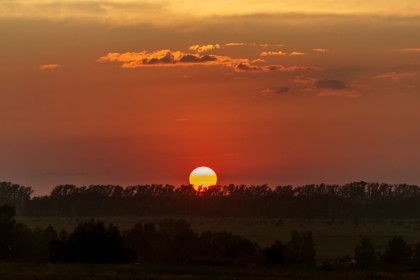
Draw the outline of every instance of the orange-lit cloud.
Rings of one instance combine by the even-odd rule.
[[[290,53],[291,56],[295,56],[306,55],[306,53],[294,51],[295,52]]]
[[[286,67],[283,65],[273,65],[263,66],[249,65],[251,64],[245,62],[241,62],[235,67],[235,71],[238,72],[263,72],[278,71],[282,72],[301,71],[311,71],[320,70],[322,69],[315,66],[290,66]]]
[[[319,48],[316,48],[312,49],[313,51],[318,52],[328,52],[328,50],[327,49]]]
[[[420,48],[403,48],[399,50],[402,52],[405,53],[415,53],[420,52]]]
[[[42,70],[49,69],[55,69],[59,67],[61,67],[57,64],[46,64],[41,66],[38,68]]]
[[[272,96],[276,94],[280,94],[285,93],[289,91],[289,88],[287,87],[282,87],[278,89],[267,88],[260,91],[258,93],[263,96]]]
[[[272,89],[268,88],[263,90],[262,90],[258,92],[260,95],[265,96],[270,96],[274,95],[275,91]]]
[[[397,82],[398,81],[403,77],[411,77],[415,76],[415,74],[414,72],[410,72],[402,73],[390,72],[392,73],[388,73],[374,76],[373,78],[376,79],[382,79],[389,78],[392,80]]]
[[[215,45],[210,44],[208,45],[193,45],[189,47],[189,49],[195,51],[199,53],[215,49],[219,49],[220,47],[220,45],[218,44],[213,44]]]
[[[151,52],[144,51],[136,53],[129,52],[125,53],[109,53],[105,56],[101,57],[96,61],[101,62],[114,61],[123,62],[121,68],[132,68],[158,66],[173,66],[180,65],[184,66],[201,65],[220,65],[231,66],[233,67],[241,63],[247,63],[249,59],[234,59],[228,56],[210,55],[205,55],[185,53],[180,51],[160,50],[159,51]]]
[[[282,51],[280,51],[274,52],[270,51],[264,52],[266,51],[262,52],[261,52],[260,56],[281,56],[289,54]]]
[[[356,98],[360,97],[360,95],[357,91],[348,89],[344,90],[339,90],[330,89],[317,93],[316,96],[321,97],[330,97],[334,96],[352,98]]]
[[[223,46],[229,47],[236,46],[257,46],[265,48],[270,47],[281,47],[285,45],[280,44],[276,44],[258,43],[248,43],[238,42],[234,42],[232,43],[228,43]]]
[[[306,55],[306,53],[294,51],[290,53],[288,53],[281,51],[269,51],[265,52],[265,51],[260,53],[260,56],[281,56],[288,55],[293,56]]]
[[[297,75],[293,81],[296,83],[306,85],[310,85],[314,84],[317,80],[316,78],[309,77],[302,75]]]

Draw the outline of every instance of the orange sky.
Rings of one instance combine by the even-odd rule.
[[[55,185],[69,183],[80,185],[99,184],[129,185],[154,183],[187,184],[189,172],[197,166],[211,166],[216,172],[220,184],[266,184],[344,183],[357,180],[420,184],[420,78],[420,5],[418,1],[317,1],[316,5],[309,1],[251,1],[163,1],[45,1],[15,0],[0,2],[0,51],[2,59],[0,73],[0,180],[31,186],[40,194],[48,193]]]

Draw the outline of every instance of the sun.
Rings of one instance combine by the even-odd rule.
[[[189,181],[190,183],[194,188],[196,191],[201,185],[201,187],[206,188],[213,185],[216,185],[217,181],[217,177],[216,174],[211,168],[202,166],[202,167],[195,168],[191,173],[189,177]]]

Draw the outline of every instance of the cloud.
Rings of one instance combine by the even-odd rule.
[[[280,93],[285,93],[289,91],[289,88],[287,87],[282,87],[275,93],[282,94]]]
[[[224,45],[227,46],[240,46],[253,45],[257,45],[254,43],[228,43]]]
[[[328,52],[328,50],[327,49],[319,48],[316,48],[312,49],[312,51],[319,52]]]
[[[265,96],[273,96],[275,92],[273,89],[267,88],[268,89],[264,89],[258,92],[260,95]]]
[[[324,80],[319,80],[315,82],[315,86],[318,88],[334,89],[337,90],[345,89],[348,87],[346,87],[344,82],[340,80],[332,80],[326,79]]]
[[[288,55],[292,56],[295,56],[306,55],[306,53],[293,51],[293,52]]]
[[[328,90],[320,92],[315,96],[320,97],[335,97],[333,96],[339,97],[356,98],[360,97],[360,95],[357,91],[348,89],[342,90],[328,89]]]
[[[293,56],[306,55],[306,53],[294,51],[290,53],[287,53],[280,50],[281,51],[265,51],[260,53],[260,56],[283,56],[288,55]]]
[[[215,45],[210,44],[208,45],[193,45],[189,47],[189,49],[195,51],[199,53],[207,51],[214,49],[219,49],[220,47],[220,45],[218,44],[213,44]]]
[[[371,78],[378,79],[382,79],[389,78],[394,81],[396,82],[400,80],[403,77],[411,77],[415,76],[415,74],[414,72],[410,72],[402,73],[390,72],[392,73],[380,74],[382,75],[377,75]]]
[[[255,63],[262,63],[266,61],[263,59],[258,59],[260,58],[256,59],[255,59],[250,62]]]
[[[249,65],[251,64],[244,62],[242,62],[236,66],[235,69],[236,72],[263,72],[278,71],[282,72],[303,71],[312,71],[321,70],[321,69],[315,66],[290,66],[286,67],[282,65],[273,65],[263,66]]]
[[[402,52],[405,53],[415,53],[420,52],[420,48],[403,48],[399,50]]]
[[[287,87],[280,87],[282,88],[275,90],[277,89],[272,89],[270,88],[264,89],[258,92],[260,95],[265,96],[274,96],[276,94],[280,94],[285,93],[289,91],[289,88]]]
[[[236,46],[258,46],[263,48],[274,47],[281,47],[285,46],[281,44],[276,44],[258,43],[246,43],[240,42],[238,43],[236,42],[232,43],[228,43],[223,46],[229,47]]]
[[[260,56],[280,56],[287,55],[287,53],[280,51],[274,52],[270,51],[264,52],[266,51],[262,52],[261,52]]]
[[[308,77],[303,75],[299,75],[295,77],[294,82],[297,83],[306,85],[310,85],[314,84],[317,80],[316,78]]]
[[[263,70],[263,68],[259,66],[251,65],[248,63],[240,63],[235,67],[235,71],[240,72],[245,72],[249,71],[262,72]]]
[[[194,54],[186,53],[179,51],[163,50],[159,50],[154,52],[150,52],[144,51],[136,53],[131,52],[123,53],[110,53],[97,59],[98,62],[123,62],[121,68],[134,68],[156,66],[172,66],[181,65],[186,66],[199,65],[224,65],[233,67],[241,63],[247,63],[249,59],[234,59],[227,56]]]
[[[299,75],[295,77],[294,82],[300,84],[304,86],[303,91],[316,93],[316,96],[320,97],[341,96],[349,98],[356,98],[360,97],[360,93],[353,88],[348,87],[344,82],[340,80],[328,79],[320,80],[312,77],[308,77],[303,75]]]
[[[39,67],[40,70],[51,69],[55,69],[61,66],[57,64],[46,64]]]

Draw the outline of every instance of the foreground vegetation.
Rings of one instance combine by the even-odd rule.
[[[303,269],[266,267],[198,266],[149,266],[129,264],[130,265],[118,264],[109,265],[91,264],[30,264],[8,263],[0,263],[0,279],[5,280],[31,280],[35,279],[42,280],[71,280],[75,279],[80,280],[90,279],[113,280],[138,279],[165,280],[222,280],[239,279],[260,280],[264,279],[289,280],[293,279],[306,280],[326,280],[347,279],[351,280],[404,279],[420,279],[420,274],[414,271],[366,270],[344,269],[325,269],[321,268]]]
[[[101,222],[92,219],[81,223],[70,233],[64,230],[57,232],[51,225],[43,229],[37,228],[33,230],[22,224],[16,223],[14,216],[14,208],[6,205],[0,207],[0,261],[71,263],[128,263],[173,265],[272,266],[309,268],[316,266],[316,254],[315,245],[311,231],[293,231],[290,239],[286,242],[277,240],[267,247],[261,247],[257,244],[245,238],[225,231],[217,232],[207,231],[200,233],[195,232],[186,220],[167,220],[157,224],[147,223],[137,223],[131,228],[122,232],[114,225]],[[420,269],[420,242],[409,244],[400,236],[395,236],[390,239],[384,251],[378,249],[368,236],[362,236],[353,250],[353,254],[335,258],[317,264],[327,267],[350,267],[369,268],[390,267],[406,269]]]
[[[353,256],[354,250],[361,236],[367,236],[375,244],[377,251],[384,252],[390,239],[395,236],[401,236],[410,244],[415,244],[420,238],[420,219],[367,218],[363,219],[348,218],[302,219],[285,219],[257,217],[253,218],[233,217],[171,217],[175,219],[184,219],[190,224],[193,231],[199,234],[208,231],[219,232],[226,231],[245,238],[257,244],[262,248],[268,247],[278,240],[286,243],[290,238],[291,233],[295,230],[312,232],[316,251],[316,259],[319,264],[348,256]],[[81,223],[90,219],[90,217],[16,217],[17,221],[26,225],[33,230],[37,228],[45,228],[51,225],[58,231],[64,230],[70,233]],[[138,223],[158,225],[170,219],[169,217],[139,217],[127,216],[119,217],[103,216],[98,218],[107,224],[113,224],[123,231],[128,230]]]

